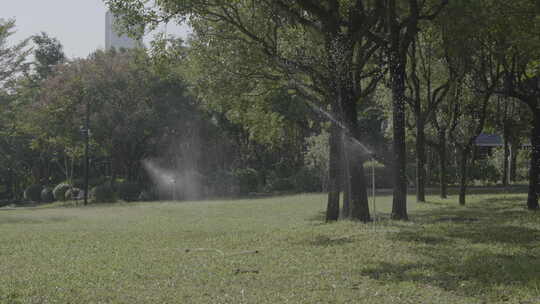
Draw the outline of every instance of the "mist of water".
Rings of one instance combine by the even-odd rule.
[[[373,156],[373,152],[367,146],[362,143],[352,135],[352,133],[348,127],[344,123],[339,120],[333,115],[327,111],[316,105],[308,100],[306,100],[307,104],[315,111],[319,113],[329,120],[334,123],[345,132],[345,139],[344,143],[349,152],[353,154],[358,154],[364,156]]]
[[[156,160],[147,159],[142,162],[143,166],[148,173],[155,186],[155,188],[160,198],[165,199],[181,200],[188,199],[195,199],[200,198],[203,193],[202,180],[202,176],[194,170],[167,169],[160,166]]]

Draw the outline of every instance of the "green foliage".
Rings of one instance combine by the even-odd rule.
[[[159,196],[158,195],[155,190],[156,189],[147,189],[141,191],[139,196],[137,199],[140,201],[144,201],[148,202],[149,201],[153,201],[157,200]]]
[[[306,141],[307,145],[306,151],[304,157],[305,164],[307,168],[316,172],[319,177],[320,182],[323,186],[323,189],[326,189],[328,176],[329,148],[328,144],[329,140],[329,134],[326,130],[320,133],[320,134],[309,137]]]
[[[16,45],[8,45],[9,37],[15,33],[15,20],[11,19],[8,20],[0,19],[0,89],[3,89],[5,84],[9,83],[14,77],[18,76],[19,73],[27,70],[28,66],[25,62],[29,52],[27,48],[28,40],[24,40]]]
[[[237,195],[239,191],[238,182],[235,176],[232,171],[226,170],[215,170],[208,175],[208,188],[212,190],[211,195],[216,196],[231,196]]]
[[[41,200],[41,193],[43,188],[41,185],[35,184],[34,184],[25,189],[24,194],[24,198],[25,200],[29,200],[33,202],[40,202]]]
[[[95,187],[90,191],[90,196],[92,200],[92,202],[97,203],[115,203],[117,199],[116,195],[114,191],[111,186],[107,184],[103,184]]]
[[[375,177],[375,186],[377,189],[386,188],[393,188],[392,173],[392,168],[386,166],[379,162],[375,161],[368,161],[364,163],[364,171],[366,176],[367,182],[367,186],[371,189],[373,181],[373,173]]]
[[[252,168],[240,168],[233,171],[233,175],[236,180],[238,184],[240,194],[247,194],[252,192],[256,192],[258,190],[259,180],[258,172]]]
[[[317,170],[306,168],[301,168],[296,174],[291,177],[292,182],[294,186],[294,190],[298,192],[309,193],[322,191],[322,184],[320,178],[320,174]]]
[[[296,190],[295,188],[295,184],[293,178],[289,177],[280,177],[275,174],[271,174],[267,177],[267,181],[265,189],[268,192],[287,192]]]
[[[54,187],[53,192],[54,199],[57,201],[64,201],[67,199],[65,193],[72,187],[70,184],[66,183],[60,183]]]
[[[469,176],[470,180],[477,180],[486,182],[488,184],[496,184],[501,181],[502,176],[501,171],[502,163],[502,159],[500,163],[497,163],[488,158],[489,159],[484,159],[475,161],[473,166],[469,170]]]
[[[34,51],[35,65],[36,73],[40,79],[44,79],[51,74],[55,65],[60,63],[65,60],[65,55],[63,51],[63,47],[58,39],[50,37],[45,32],[41,32],[40,34],[32,36],[32,42],[37,46]]]
[[[74,200],[78,198],[82,190],[80,188],[74,187],[70,187],[65,193],[65,199],[68,200]]]
[[[139,183],[133,182],[123,182],[116,185],[116,191],[118,195],[119,198],[125,201],[134,201],[138,200],[140,195],[142,194],[141,191],[141,187]]]
[[[41,192],[41,201],[47,203],[53,202],[54,200],[53,189],[49,187],[44,187],[42,191]]]

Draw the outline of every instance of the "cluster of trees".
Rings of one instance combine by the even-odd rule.
[[[111,181],[122,179],[147,183],[148,178],[141,166],[142,159],[157,158],[163,167],[196,169],[215,190],[232,175],[240,184],[241,192],[258,191],[264,186],[269,190],[328,190],[327,221],[345,218],[370,221],[365,163],[382,163],[379,173],[391,178],[394,191],[392,219],[407,219],[407,189],[413,176],[418,201],[425,202],[425,187],[437,176],[443,198],[447,197],[447,184],[460,184],[460,204],[465,204],[467,187],[479,166],[474,140],[483,132],[500,133],[505,138],[501,164],[503,184],[515,173],[518,149],[530,142],[528,209],[537,209],[540,192],[540,8],[533,1],[471,0],[318,0],[233,0],[163,0],[150,7],[143,0],[107,0],[108,7],[121,18],[126,30],[136,36],[142,27],[150,31],[165,21],[188,22],[194,31],[187,45],[167,36],[155,41],[150,50],[97,52],[85,59],[65,60],[59,42],[43,34],[34,37],[34,63],[27,65],[25,43],[9,48],[0,44],[0,58],[9,71],[3,75],[1,126],[4,169],[3,176],[10,189],[31,183],[50,183],[73,178],[73,172],[80,172],[83,149],[81,131],[86,114],[90,122],[93,175],[106,177]],[[2,23],[3,37],[8,37],[14,22]]]
[[[442,197],[446,196],[447,166],[450,159],[456,159],[460,169],[460,203],[464,204],[475,139],[483,131],[489,129],[503,131],[507,145],[519,145],[521,129],[528,129],[531,144],[528,209],[538,209],[540,157],[540,87],[539,6],[533,1],[483,0],[479,1],[415,0],[294,0],[188,1],[164,0],[149,8],[141,0],[107,0],[109,7],[115,12],[124,16],[124,24],[129,31],[135,25],[145,24],[151,29],[163,22],[188,20],[193,29],[189,54],[192,82],[196,96],[206,103],[228,113],[256,129],[262,121],[245,120],[250,114],[272,106],[275,100],[269,97],[275,92],[285,90],[291,99],[309,104],[315,111],[327,116],[329,123],[329,190],[327,220],[336,220],[340,215],[340,192],[344,193],[341,215],[364,221],[370,220],[363,163],[372,157],[392,166],[394,195],[392,219],[407,219],[406,197],[408,155],[416,156],[417,201],[425,201],[426,165],[426,148],[438,151]],[[381,109],[391,130],[388,135],[392,144],[391,153],[360,153],[356,147],[374,132],[368,127],[373,120],[372,109]],[[407,139],[414,143],[414,150],[408,154]],[[372,150],[385,145],[372,141]],[[271,124],[275,120],[269,119],[261,124]],[[517,108],[512,117],[508,111]]]
[[[8,40],[16,24],[12,20],[0,22],[0,57],[1,63],[0,114],[0,184],[3,188],[1,192],[5,204],[21,198],[26,189],[40,189],[37,185],[51,187],[66,183],[74,187],[83,188],[85,174],[85,137],[89,134],[89,171],[90,187],[105,185],[114,189],[124,184],[139,185],[139,192],[153,190],[152,178],[143,167],[143,160],[150,160],[156,165],[171,171],[188,172],[202,177],[200,195],[219,195],[255,192],[268,183],[271,190],[289,190],[294,187],[304,190],[319,191],[316,185],[311,189],[301,178],[289,178],[301,171],[305,138],[320,128],[301,118],[281,127],[279,117],[269,116],[274,126],[258,130],[244,128],[240,121],[261,118],[247,116],[232,118],[233,114],[205,107],[190,94],[185,76],[189,72],[186,58],[188,51],[179,40],[172,39],[149,50],[144,49],[97,51],[84,58],[68,59],[64,54],[60,42],[44,33],[36,35],[14,46],[9,46]],[[281,111],[292,117],[297,109],[278,92],[272,97],[278,101],[273,106],[272,113]],[[272,145],[263,144],[271,141]]]

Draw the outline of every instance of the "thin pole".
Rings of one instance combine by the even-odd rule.
[[[84,198],[84,205],[86,206],[88,202],[88,197],[89,175],[89,134],[90,130],[89,129],[90,111],[89,107],[90,107],[88,99],[87,98],[86,104],[86,108],[85,129],[85,164],[84,168],[85,172]]]
[[[375,159],[372,158],[372,201],[373,205],[374,221],[377,221],[376,206],[375,192],[376,188],[375,183]]]
[[[507,181],[507,185],[510,186],[511,184],[511,178],[512,162],[513,154],[512,147],[513,146],[509,145],[509,153],[507,161],[508,166],[507,171],[507,177],[506,175]]]

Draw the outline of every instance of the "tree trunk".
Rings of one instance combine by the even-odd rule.
[[[326,222],[337,221],[339,217],[339,207],[340,185],[341,181],[340,174],[340,142],[341,132],[338,126],[334,123],[332,123],[331,131],[329,141],[330,150],[329,157],[329,170],[328,193],[328,198],[326,214]]]
[[[467,162],[470,150],[468,146],[461,151],[460,172],[460,183],[459,200],[459,204],[461,205],[465,205],[466,201],[466,197],[467,177]]]
[[[405,125],[405,69],[404,60],[399,60],[400,55],[394,54],[390,69],[392,80],[393,111],[392,115],[393,119],[393,151],[394,155],[393,162],[393,201],[391,218],[397,220],[408,220],[407,207],[407,188],[406,165]]]
[[[340,163],[342,169],[343,193],[343,199],[342,218],[350,218],[351,216],[350,200],[351,194],[351,175],[349,163],[349,158],[348,152],[346,148],[346,133],[343,129],[341,132],[341,150],[342,160]]]
[[[529,187],[527,203],[527,208],[530,210],[539,210],[539,205],[538,201],[540,194],[540,127],[540,108],[534,109],[533,122],[533,126],[531,134],[531,155],[529,177]]]
[[[446,135],[443,130],[442,132],[439,132],[439,143],[440,145],[439,150],[440,172],[440,195],[441,199],[446,199],[447,197],[447,182],[446,178],[447,174],[446,169],[447,169],[446,158]]]
[[[519,150],[519,145],[515,139],[514,140],[511,145],[511,151],[510,170],[510,178],[511,182],[516,182],[517,178],[517,158]]]
[[[352,85],[343,87],[342,94],[342,108],[344,113],[345,124],[348,128],[349,133],[344,133],[343,144],[344,155],[347,155],[345,166],[347,167],[348,179],[345,184],[349,185],[348,190],[350,194],[348,198],[350,201],[350,214],[352,219],[367,222],[371,220],[367,195],[367,185],[363,167],[366,155],[370,151],[365,151],[364,148],[358,140],[359,136],[358,127],[358,122],[357,101],[352,91],[352,86],[353,80],[349,79],[348,83]]]
[[[509,138],[507,122],[504,122],[503,130],[504,150],[504,157],[502,165],[503,167],[502,181],[502,185],[505,187],[509,186],[508,185],[509,170],[508,169],[510,152],[509,143]]]
[[[369,207],[367,197],[367,186],[363,164],[363,160],[358,162],[350,162],[351,182],[351,217],[356,220],[367,222],[371,221]]]
[[[424,123],[420,121],[417,121],[416,128],[416,194],[417,202],[425,202],[425,189],[426,177],[425,166],[426,162],[425,139]]]

